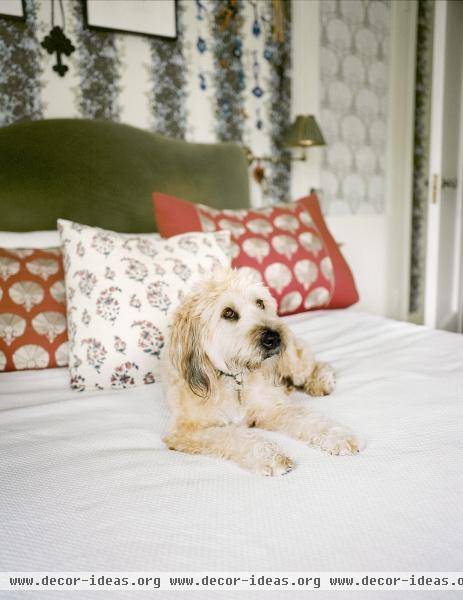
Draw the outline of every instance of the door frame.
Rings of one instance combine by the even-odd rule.
[[[391,45],[389,82],[391,86],[389,98],[390,102],[387,153],[386,182],[386,268],[386,316],[401,320],[408,320],[410,280],[411,228],[413,185],[414,120],[415,92],[416,47],[418,4],[416,0],[405,2],[391,2]]]
[[[462,82],[460,96],[460,124],[459,147],[459,160],[457,176],[458,181],[457,190],[457,223],[455,251],[457,253],[455,259],[458,266],[455,270],[456,281],[454,287],[457,296],[454,300],[457,307],[457,331],[463,334],[463,73],[462,76]]]
[[[439,264],[440,226],[440,214],[442,198],[442,171],[443,125],[445,74],[447,16],[448,0],[443,0],[435,3],[434,32],[432,70],[431,114],[429,162],[429,180],[427,204],[426,261],[424,304],[424,325],[434,328],[437,326],[437,315]],[[441,326],[455,327],[461,332],[463,314],[463,309],[461,305],[463,299],[462,278],[463,263],[462,259],[463,243],[462,235],[463,223],[463,188],[462,184],[463,172],[463,76],[460,92],[460,123],[456,199],[456,221],[454,256],[454,280],[452,292],[452,305],[455,309]],[[438,77],[439,85],[435,85]]]

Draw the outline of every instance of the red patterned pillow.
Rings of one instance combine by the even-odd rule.
[[[68,359],[64,274],[60,248],[40,249],[8,249],[0,248],[0,371],[10,371],[26,369],[40,369],[67,365]]]
[[[325,224],[316,195],[312,195],[293,203],[280,204],[260,209],[230,210],[218,210],[202,205],[198,205],[159,193],[153,193],[153,199],[157,223],[161,235],[168,237],[190,231],[214,231],[220,229],[230,230],[232,237],[232,267],[253,269],[270,289],[278,303],[279,314],[286,315],[321,308],[344,308],[358,301],[358,294],[351,271]]]

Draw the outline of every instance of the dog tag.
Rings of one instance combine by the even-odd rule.
[[[243,378],[242,374],[237,374],[239,375],[234,376],[235,388],[235,390],[237,394],[238,403],[241,404],[241,399],[243,382]]]

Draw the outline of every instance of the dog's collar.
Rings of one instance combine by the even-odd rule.
[[[230,377],[234,380],[235,386],[235,391],[237,392],[238,402],[241,403],[241,396],[243,385],[243,374],[241,373],[236,374],[226,373],[222,371],[219,371],[221,375],[225,376]]]
[[[226,373],[222,371],[219,371],[220,374],[225,376],[230,377],[234,380],[236,385],[241,387],[243,384],[243,374],[241,373],[236,374]]]

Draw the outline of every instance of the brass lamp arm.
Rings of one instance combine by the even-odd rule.
[[[289,163],[293,161],[305,161],[307,160],[305,152],[297,156],[285,156],[281,157],[263,156],[258,156],[254,155],[252,151],[247,147],[244,148],[249,165],[256,161],[261,162],[268,162],[272,164],[283,163]]]

